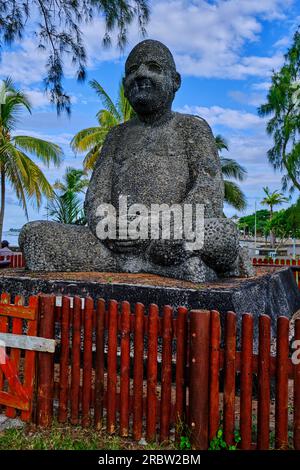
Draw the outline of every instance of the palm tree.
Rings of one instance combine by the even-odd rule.
[[[89,183],[88,179],[85,171],[67,167],[62,181],[57,180],[53,186],[55,190],[60,191],[55,193],[54,199],[49,200],[47,207],[47,215],[48,215],[58,222],[67,224],[86,225],[86,220],[82,205],[82,201],[78,195],[84,192]]]
[[[273,140],[273,146],[267,152],[268,159],[274,169],[283,173],[282,182],[282,188],[284,191],[288,189],[292,192],[296,187],[300,192],[300,148],[299,139],[300,123],[299,119],[300,109],[300,81],[299,83],[300,32],[299,25],[294,35],[291,46],[284,56],[284,63],[278,72],[273,71],[271,78],[271,84],[266,98],[266,102],[258,108],[258,114],[262,117],[271,117],[266,124],[266,130]]]
[[[91,170],[94,166],[109,130],[119,124],[127,121],[133,117],[135,113],[124,94],[124,89],[122,81],[119,86],[118,100],[115,105],[112,100],[97,80],[93,80],[88,83],[95,91],[100,98],[105,108],[99,111],[96,116],[98,120],[98,126],[87,128],[80,131],[75,135],[71,142],[72,149],[76,152],[87,152],[83,163],[85,170]]]
[[[1,190],[0,223],[0,240],[2,237],[5,209],[6,187],[7,182],[9,182],[24,210],[28,219],[27,202],[29,200],[39,208],[41,204],[42,196],[49,198],[53,196],[53,190],[39,166],[28,156],[27,152],[36,156],[40,161],[48,166],[52,161],[57,167],[61,163],[62,149],[56,144],[30,136],[19,135],[19,136],[13,135],[21,111],[24,109],[31,113],[31,105],[26,95],[17,89],[10,78],[6,78],[2,83],[0,87],[0,170]]]
[[[233,207],[238,210],[243,210],[247,207],[246,199],[245,195],[240,188],[235,182],[225,179],[224,182],[225,195],[224,198],[227,203]],[[233,159],[227,158],[220,156],[221,163],[223,176],[226,178],[231,178],[240,181],[244,181],[247,174],[247,170]],[[223,150],[229,150],[227,142],[221,135],[217,135],[215,138],[216,145],[219,153]]]
[[[273,210],[274,206],[279,205],[283,203],[288,201],[288,198],[284,197],[282,193],[277,190],[271,192],[269,188],[264,186],[263,190],[266,196],[264,198],[261,202],[264,206],[265,205],[269,206],[270,214],[270,221],[272,220],[273,216]],[[275,238],[275,234],[273,230],[271,230],[270,233],[270,244],[273,249],[275,246],[276,239]]]

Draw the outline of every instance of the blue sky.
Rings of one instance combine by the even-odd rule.
[[[253,212],[255,199],[259,207],[263,194],[262,187],[268,185],[272,190],[281,188],[280,174],[274,172],[267,160],[266,153],[272,144],[265,132],[265,121],[257,116],[257,107],[264,102],[272,69],[278,69],[283,61],[283,55],[290,43],[294,32],[300,21],[300,6],[297,0],[197,0],[155,0],[150,2],[152,9],[151,19],[147,29],[148,37],[163,41],[173,52],[178,70],[182,76],[182,87],[178,92],[173,106],[175,110],[200,115],[206,119],[215,133],[220,133],[228,140],[230,151],[223,154],[236,160],[248,169],[248,176],[242,187],[248,199],[247,213]],[[45,168],[45,172],[51,183],[62,176],[66,167],[71,166],[78,168],[82,166],[83,155],[74,155],[69,146],[69,142],[75,133],[81,129],[96,124],[95,114],[102,106],[87,81],[94,78],[100,82],[111,96],[115,98],[124,67],[124,59],[130,50],[140,39],[136,25],[130,28],[128,45],[123,56],[115,46],[105,50],[100,46],[104,30],[103,19],[97,18],[94,23],[83,27],[88,54],[88,80],[82,85],[75,82],[72,66],[66,63],[65,86],[73,97],[72,115],[59,117],[44,93],[42,81],[45,75],[45,55],[37,49],[34,39],[34,27],[14,49],[4,49],[0,66],[0,79],[10,75],[17,84],[28,93],[33,105],[32,116],[23,114],[16,133],[29,134],[50,140],[62,145],[65,154],[63,165],[59,168]],[[9,187],[4,227],[6,231],[10,227],[20,227],[27,221],[14,194]],[[43,207],[39,212],[29,207],[30,221],[46,218],[46,212]],[[226,215],[230,216],[237,212],[225,206]]]

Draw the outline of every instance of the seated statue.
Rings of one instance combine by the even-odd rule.
[[[93,172],[85,199],[86,227],[60,224],[56,222],[41,221],[28,223],[22,229],[19,242],[25,257],[26,268],[32,271],[100,271],[107,272],[150,273],[197,282],[209,281],[228,276],[247,276],[253,273],[247,256],[239,246],[239,237],[235,223],[223,216],[224,187],[220,161],[211,129],[204,119],[194,116],[173,112],[171,108],[175,95],[181,84],[181,77],[177,71],[172,54],[166,46],[155,40],[145,40],[133,48],[126,61],[124,84],[125,94],[136,113],[136,117],[113,128],[107,136]],[[122,234],[117,220],[116,238],[108,232],[107,237],[99,236],[99,222],[103,221],[103,214],[98,208],[107,205],[115,206],[118,219],[120,198],[126,196],[126,204],[132,205],[141,204],[150,210],[153,205],[163,205],[196,208],[197,205],[203,207],[203,243],[193,250],[189,249],[186,237],[179,238],[147,237],[137,236],[129,238]],[[161,221],[158,229],[161,235]]]

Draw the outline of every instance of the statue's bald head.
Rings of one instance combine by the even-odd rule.
[[[171,109],[171,105],[176,92],[179,88],[181,83],[180,75],[176,72],[176,68],[173,56],[169,49],[159,41],[153,40],[144,40],[135,46],[130,53],[126,61],[125,68],[125,77],[124,82],[125,94],[128,98],[131,104],[139,116],[155,114],[158,110]]]
[[[152,58],[157,60],[162,65],[170,70],[175,73],[176,71],[176,67],[174,59],[172,54],[168,47],[159,41],[149,39],[141,42],[136,45],[129,54],[125,64],[125,73],[129,70],[131,65],[142,60],[146,58]]]

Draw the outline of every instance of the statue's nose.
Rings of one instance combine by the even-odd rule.
[[[146,66],[144,65],[146,64],[141,64],[136,71],[136,77],[139,78],[143,78],[143,77],[148,75],[147,72],[148,71]]]

